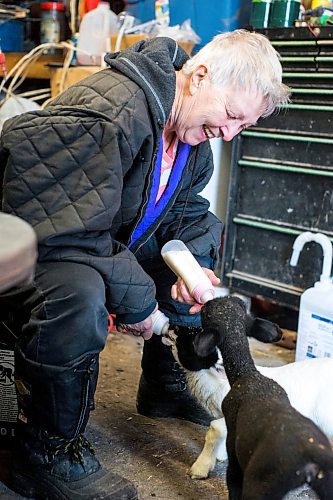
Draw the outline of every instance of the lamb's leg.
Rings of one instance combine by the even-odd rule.
[[[229,449],[228,452],[228,462],[227,473],[226,477],[228,490],[229,494],[229,500],[243,500],[242,492],[243,488],[243,472],[238,461],[235,453]],[[260,500],[258,496],[256,500]]]
[[[302,474],[297,475],[293,470],[293,465],[289,464],[287,456],[283,459],[283,467],[279,466],[274,456],[267,455],[266,447],[263,446],[260,454],[254,454],[247,465],[244,474],[243,483],[242,500],[281,500],[290,491],[304,484],[305,479]]]
[[[224,417],[220,419],[213,420],[210,425],[205,437],[205,445],[200,455],[190,469],[189,474],[192,479],[204,479],[208,477],[210,471],[214,469],[217,457],[219,459],[227,459],[226,447],[225,444],[227,432],[226,426]]]

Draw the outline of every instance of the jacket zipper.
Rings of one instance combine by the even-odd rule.
[[[148,194],[149,189],[147,187],[146,195],[144,201],[141,206],[138,219],[137,220],[128,239],[128,246],[130,245],[133,235],[140,222],[141,222],[144,210],[147,205],[149,199]],[[151,170],[149,178],[149,184],[151,184],[151,181],[155,166],[156,159],[157,155],[157,149],[155,149],[155,151],[153,155],[152,162],[153,167]]]
[[[88,367],[85,372],[84,379],[84,385],[83,389],[81,409],[79,417],[74,436],[75,438],[80,433],[80,429],[84,421],[88,407],[89,403],[90,388],[91,382],[91,374],[93,373],[95,360],[93,359],[90,363]]]

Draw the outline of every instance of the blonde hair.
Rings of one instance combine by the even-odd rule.
[[[186,62],[182,69],[185,76],[190,76],[198,66],[205,65],[208,69],[212,85],[221,88],[229,86],[244,90],[251,88],[264,96],[266,105],[262,115],[264,117],[273,113],[276,108],[286,105],[289,99],[290,89],[282,81],[282,69],[278,54],[269,41],[264,35],[240,29],[235,31],[217,35],[195,55]]]

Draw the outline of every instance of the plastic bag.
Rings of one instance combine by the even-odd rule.
[[[181,25],[176,25],[167,27],[159,26],[157,25],[152,33],[153,36],[162,37],[168,37],[173,39],[177,41],[187,42],[191,42],[195,44],[199,44],[201,42],[201,38],[197,34],[192,28],[190,19],[186,19]]]
[[[4,101],[0,109],[0,132],[1,132],[4,122],[8,119],[23,113],[30,111],[41,109],[41,107],[35,102],[29,99],[13,95]]]

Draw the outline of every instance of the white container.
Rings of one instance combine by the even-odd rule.
[[[86,65],[101,66],[102,64],[104,54],[109,50],[110,44],[110,34],[117,33],[118,27],[117,28],[118,19],[117,15],[111,10],[108,2],[100,2],[96,8],[86,13],[83,17],[80,26],[77,47],[77,60],[80,65]]]
[[[215,290],[210,280],[192,254],[183,242],[179,240],[171,240],[162,247],[161,253],[164,260],[171,270],[179,277],[183,279],[196,302],[203,304],[215,297]]]
[[[323,264],[323,271],[319,281],[315,283],[313,287],[308,289],[301,295],[299,313],[297,338],[296,349],[296,361],[318,357],[333,357],[333,281],[331,276],[332,260],[332,245],[328,237],[324,234],[318,233],[305,232],[298,236],[295,241],[293,247],[293,252],[290,265],[295,266],[297,263],[299,254],[306,242],[313,241],[318,243],[322,246],[324,255]]]
[[[169,0],[155,0],[155,17],[161,27],[168,27],[170,23],[170,21]]]

